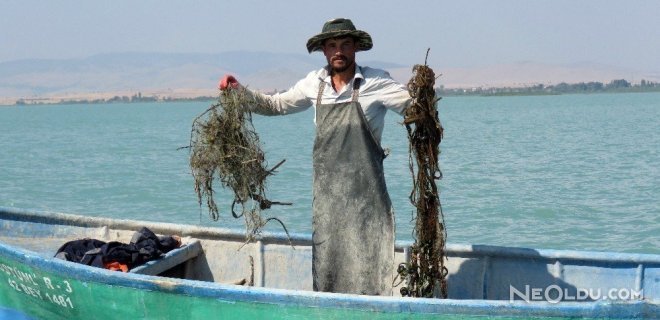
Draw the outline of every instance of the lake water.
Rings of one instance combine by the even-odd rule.
[[[447,97],[441,101],[439,110],[445,133],[440,161],[444,177],[439,183],[449,242],[545,248],[650,253],[660,254],[660,93],[512,97]],[[210,104],[209,103],[169,103],[0,107],[0,206],[209,226],[243,228],[243,221],[232,218],[230,211],[231,198],[226,190],[220,194],[221,220],[213,222],[198,204],[188,164],[188,151],[176,149],[189,143],[191,121]],[[254,121],[271,164],[287,159],[269,183],[268,194],[271,200],[293,202],[294,206],[276,206],[263,214],[280,218],[292,232],[307,233],[311,231],[311,154],[314,135],[313,110],[282,117],[255,116]],[[382,144],[393,152],[385,161],[387,182],[396,213],[397,239],[411,240],[412,208],[407,198],[411,188],[406,131],[398,115],[389,114]],[[267,230],[282,231],[278,225],[272,225]]]

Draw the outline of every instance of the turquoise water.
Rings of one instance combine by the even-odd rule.
[[[542,248],[660,253],[660,154],[660,93],[514,97],[447,97],[440,102],[440,113],[445,129],[441,160],[444,177],[440,182],[449,243],[473,243]],[[226,191],[220,195],[222,220],[214,222],[199,208],[188,166],[188,151],[176,149],[188,144],[192,119],[207,108],[210,103],[154,103],[146,104],[71,105],[13,107],[0,107],[0,206],[45,210],[99,216],[242,228],[242,220],[232,219],[229,210],[231,199]],[[294,202],[292,207],[278,206],[264,213],[284,221],[291,232],[311,232],[311,151],[314,137],[313,114],[311,110],[303,113],[282,117],[255,117],[254,121],[271,164],[287,160],[270,181],[268,193],[272,200]],[[411,187],[406,133],[398,115],[389,114],[382,145],[391,147],[392,153],[385,161],[387,182],[396,212],[398,239],[411,239],[411,207],[407,199]],[[276,224],[268,230],[281,231]]]

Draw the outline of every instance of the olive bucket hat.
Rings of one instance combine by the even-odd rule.
[[[338,18],[327,21],[323,26],[321,33],[316,35],[309,39],[306,45],[309,52],[320,51],[324,40],[332,38],[347,36],[352,36],[356,41],[357,47],[357,51],[366,51],[372,48],[373,44],[371,37],[368,33],[356,29],[354,25],[350,19]]]

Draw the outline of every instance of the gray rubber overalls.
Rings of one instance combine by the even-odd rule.
[[[394,248],[394,219],[384,177],[383,166],[384,153],[369,127],[363,111],[357,100],[359,93],[360,79],[354,79],[352,102],[332,104],[320,104],[325,82],[320,84],[316,107],[316,135],[313,153],[314,176],[313,185],[313,287],[315,291],[377,295],[392,295]]]

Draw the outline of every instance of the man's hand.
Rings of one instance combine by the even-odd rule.
[[[218,87],[219,89],[224,91],[225,90],[230,87],[235,89],[239,87],[239,83],[234,76],[230,75],[231,74],[227,74],[223,76],[223,77],[220,81]]]

